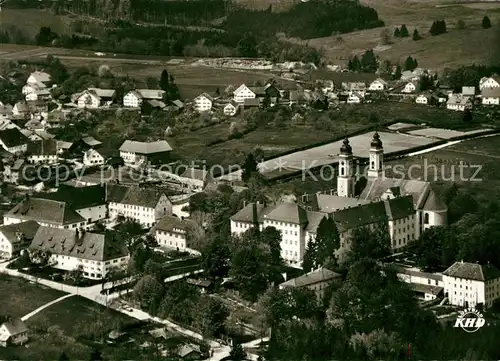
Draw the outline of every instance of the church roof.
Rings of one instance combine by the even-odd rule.
[[[375,149],[382,149],[383,145],[379,135],[376,131],[371,142],[371,147]]]
[[[341,154],[352,154],[352,148],[349,143],[349,141],[346,137],[346,139],[344,139],[343,143],[340,149]]]

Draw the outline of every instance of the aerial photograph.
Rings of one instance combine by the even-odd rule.
[[[0,0],[0,361],[337,361],[500,360],[500,0]]]

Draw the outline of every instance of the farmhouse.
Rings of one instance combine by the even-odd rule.
[[[83,159],[83,164],[86,166],[92,166],[103,165],[114,158],[119,159],[119,152],[115,149],[102,149],[104,148],[92,149],[92,148],[84,152]]]
[[[416,97],[415,102],[418,104],[422,104],[426,105],[429,104],[430,100],[430,96],[426,94],[421,94]]]
[[[10,128],[0,131],[0,146],[8,152],[17,155],[23,154],[27,151],[27,147],[28,139],[21,133],[19,129],[15,128]]]
[[[223,110],[225,115],[230,116],[235,116],[239,108],[240,104],[233,100],[232,101],[224,106]]]
[[[4,182],[8,183],[17,184],[24,179],[23,175],[26,176],[26,174],[23,174],[27,162],[23,159],[16,159],[18,160],[8,162],[4,165],[3,178]]]
[[[5,347],[9,345],[21,345],[25,344],[28,340],[28,330],[25,324],[19,319],[11,319],[13,320],[7,321],[0,325],[0,346]]]
[[[388,85],[386,81],[380,78],[379,78],[370,83],[368,90],[371,91],[383,91],[387,89]]]
[[[479,84],[479,88],[481,91],[486,88],[496,88],[500,87],[500,78],[499,76],[495,74],[490,77],[484,77],[480,80]]]
[[[112,270],[118,269],[122,270],[128,266],[129,258],[129,253],[126,246],[122,241],[115,239],[114,234],[110,232],[103,234],[95,233],[77,229],[73,230],[67,229],[60,229],[42,226],[37,231],[28,249],[30,252],[41,251],[50,253],[50,257],[49,264],[55,268],[68,271],[80,271],[85,278],[94,279],[102,279]]]
[[[89,88],[76,96],[77,106],[79,108],[86,108],[95,109],[105,105],[110,105],[113,101],[116,92],[112,89]]]
[[[473,98],[475,95],[475,87],[473,86],[463,86],[462,89],[462,93],[461,91],[462,96],[468,96]]]
[[[319,268],[296,278],[291,279],[280,284],[279,287],[280,290],[288,288],[306,288],[314,292],[319,300],[322,300],[326,289],[333,281],[341,279],[341,275],[330,270],[325,268]]]
[[[27,161],[32,164],[52,164],[58,162],[57,141],[53,139],[49,139],[47,140],[42,140],[33,142],[29,142],[27,148]]]
[[[36,71],[32,73],[31,73],[27,80],[27,84],[30,85],[34,85],[38,86],[42,85],[45,86],[51,83],[51,75],[45,72],[40,71]]]
[[[244,84],[241,84],[233,93],[233,100],[238,103],[243,103],[245,99],[252,99],[257,97],[257,94]]]
[[[163,191],[158,189],[140,187],[138,186],[126,186],[107,183],[105,187],[106,191],[106,201],[108,204],[110,218],[116,218],[120,216],[130,218],[135,220],[145,227],[153,227],[159,219],[166,215],[172,215],[172,204],[169,199]]]
[[[123,103],[124,107],[130,107],[137,108],[141,106],[144,101],[153,100],[160,101],[164,98],[165,91],[161,90],[147,89],[138,89],[128,92],[123,98]]]
[[[495,87],[497,88],[484,88],[481,92],[481,97],[482,105],[500,105],[500,87]]]
[[[183,219],[170,215],[164,215],[155,227],[155,238],[160,247],[172,248],[182,252],[199,253],[199,252],[192,249],[192,245],[190,245],[186,235],[188,228],[193,225],[193,221]]]
[[[418,297],[423,299],[426,301],[433,300],[444,293],[443,274],[428,273],[422,272],[419,270],[401,267],[398,270],[398,277],[403,281],[409,283],[411,287]]]
[[[38,222],[32,221],[27,221],[20,223],[0,226],[0,259],[11,259],[19,255],[20,251],[28,246],[31,242],[39,226]]]
[[[206,93],[202,93],[193,100],[193,105],[195,110],[201,113],[202,112],[208,111],[212,109],[213,103],[213,99],[210,95]]]
[[[126,164],[135,165],[145,164],[149,162],[152,163],[160,163],[165,160],[172,148],[167,141],[143,142],[134,141],[130,140],[126,140],[119,148],[120,154]]]
[[[491,265],[482,265],[475,263],[470,263],[461,261],[455,263],[443,272],[443,278],[445,297],[447,297],[450,304],[463,307],[475,307],[481,304],[485,307],[491,307],[495,301],[500,297],[499,291],[500,285],[500,271]]]
[[[349,104],[357,104],[361,103],[362,99],[362,97],[359,93],[355,92],[351,92],[349,96],[348,97],[346,102]]]
[[[473,106],[471,98],[462,96],[459,94],[453,94],[448,98],[447,105],[447,109],[457,111],[464,111],[467,109],[472,109]]]
[[[414,93],[415,92],[417,88],[415,82],[409,82],[405,84],[405,85],[401,91],[402,93],[406,93],[406,94],[410,93]]]

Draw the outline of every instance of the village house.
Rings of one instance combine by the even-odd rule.
[[[28,149],[31,142],[35,142],[43,140],[42,139],[39,135],[32,131],[27,129],[20,129],[20,131],[28,140]]]
[[[202,112],[208,111],[212,109],[213,103],[213,97],[206,93],[202,93],[193,100],[193,106],[195,110],[201,113]]]
[[[242,108],[243,110],[251,108],[255,108],[260,107],[261,103],[261,98],[248,98],[243,100]]]
[[[279,285],[279,289],[282,290],[288,288],[305,288],[310,290],[314,292],[318,300],[322,300],[324,296],[326,290],[332,283],[336,281],[341,282],[341,275],[330,270],[325,268],[319,268],[296,278],[291,279],[284,282]]]
[[[229,116],[233,116],[236,115],[240,106],[240,104],[233,100],[232,101],[224,106],[223,110],[225,115]]]
[[[177,250],[183,252],[187,252],[195,254],[199,254],[199,252],[193,249],[186,235],[188,228],[194,226],[192,220],[182,219],[172,215],[164,215],[155,227],[155,238],[159,246]]]
[[[0,259],[11,259],[19,255],[21,250],[27,248],[31,242],[39,226],[38,222],[32,221],[27,221],[20,223],[0,226]]]
[[[128,92],[123,98],[123,106],[125,107],[140,108],[144,101],[156,100],[157,101],[162,101],[165,93],[166,92],[162,90],[146,89],[138,89]]]
[[[162,140],[151,142],[142,142],[127,140],[119,147],[120,157],[124,159],[125,164],[132,165],[138,165],[150,163],[161,163],[167,158],[172,149],[168,142],[164,140]]]
[[[120,216],[133,219],[145,227],[149,228],[154,226],[163,216],[172,214],[172,203],[164,192],[160,189],[148,188],[137,186],[128,186],[106,183],[106,200],[108,204],[109,214],[109,218],[114,219]]]
[[[481,304],[487,308],[492,306],[495,301],[500,298],[500,271],[492,265],[481,265],[477,263],[472,263],[460,261],[455,263],[443,272],[443,279],[445,296],[451,305],[463,307],[476,307]]]
[[[486,88],[496,88],[500,87],[500,78],[499,76],[495,74],[490,77],[484,77],[480,80],[479,85],[479,87],[480,91],[481,91]]]
[[[29,85],[42,85],[40,84],[47,86],[48,84],[49,86],[52,81],[52,79],[51,75],[45,72],[41,71],[36,71],[32,73],[31,73],[26,82]]]
[[[346,103],[351,104],[357,104],[361,103],[362,99],[362,96],[356,92],[351,92],[348,97]]]
[[[112,89],[89,88],[76,96],[77,108],[83,108],[96,109],[102,106],[109,106],[113,101],[116,91]]]
[[[27,147],[26,158],[27,161],[32,164],[53,164],[58,162],[57,141],[53,139],[43,140],[29,142]]]
[[[495,87],[497,88],[484,88],[481,92],[481,99],[482,105],[496,105],[496,106],[500,105],[500,87]]]
[[[444,287],[443,276],[442,274],[421,272],[420,270],[403,267],[398,267],[398,277],[404,282],[408,283],[418,298],[428,301],[433,300],[440,296],[444,296]]]
[[[10,119],[13,115],[13,108],[12,106],[8,104],[6,105],[2,104],[1,106],[0,104],[0,120],[5,120]]]
[[[428,105],[430,102],[430,95],[428,94],[419,94],[415,99],[415,103],[418,104]]]
[[[237,89],[233,91],[233,100],[237,103],[243,103],[245,99],[253,99],[257,97],[257,94],[252,90],[244,84],[241,84]]]
[[[414,93],[416,91],[417,87],[415,83],[416,82],[407,82],[401,91],[401,92],[407,94]]]
[[[103,279],[111,270],[126,270],[129,260],[129,253],[125,243],[121,240],[115,239],[115,235],[109,231],[104,234],[95,233],[77,229],[63,229],[41,226],[37,231],[28,249],[29,252],[42,251],[50,252],[49,264],[54,268],[67,271],[80,271],[83,277],[91,279]]]
[[[446,103],[448,99],[448,95],[445,93],[441,91],[438,91],[431,94],[430,103],[433,105],[440,106],[438,105],[444,104]]]
[[[0,346],[5,347],[11,345],[22,345],[28,342],[28,329],[24,323],[24,322],[19,319],[12,319],[7,321],[0,325]]]
[[[464,111],[467,109],[472,109],[473,105],[472,100],[468,97],[461,96],[460,94],[453,94],[448,98],[447,105],[447,109],[457,111]]]
[[[114,158],[119,158],[119,152],[115,149],[105,149],[101,148],[95,149],[91,148],[84,152],[83,159],[83,164],[90,167],[93,166],[97,166],[106,164]]]
[[[387,90],[388,86],[388,83],[384,80],[380,78],[377,79],[370,83],[368,90],[371,91],[382,91]]]
[[[8,152],[15,155],[19,155],[24,154],[27,150],[28,139],[21,133],[19,129],[15,128],[8,128],[0,131],[0,146]]]
[[[474,86],[463,86],[461,92],[462,96],[467,96],[473,98],[475,97],[475,94],[476,90]]]
[[[4,165],[3,178],[4,182],[14,184],[19,184],[23,179],[23,175],[26,176],[25,168],[28,163],[23,159],[17,159],[14,161],[9,162]]]

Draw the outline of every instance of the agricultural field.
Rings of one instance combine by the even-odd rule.
[[[21,278],[12,277],[4,274],[0,274],[0,294],[5,295],[0,300],[0,314],[7,316],[20,318],[33,311],[39,307],[64,295],[65,293],[41,285],[37,285]]]
[[[41,27],[51,27],[52,30],[59,34],[69,33],[71,29],[70,28],[71,18],[67,16],[57,15],[53,14],[50,10],[30,9],[20,9],[2,8],[0,15],[0,29],[7,28],[14,26],[31,39],[37,34]]]

